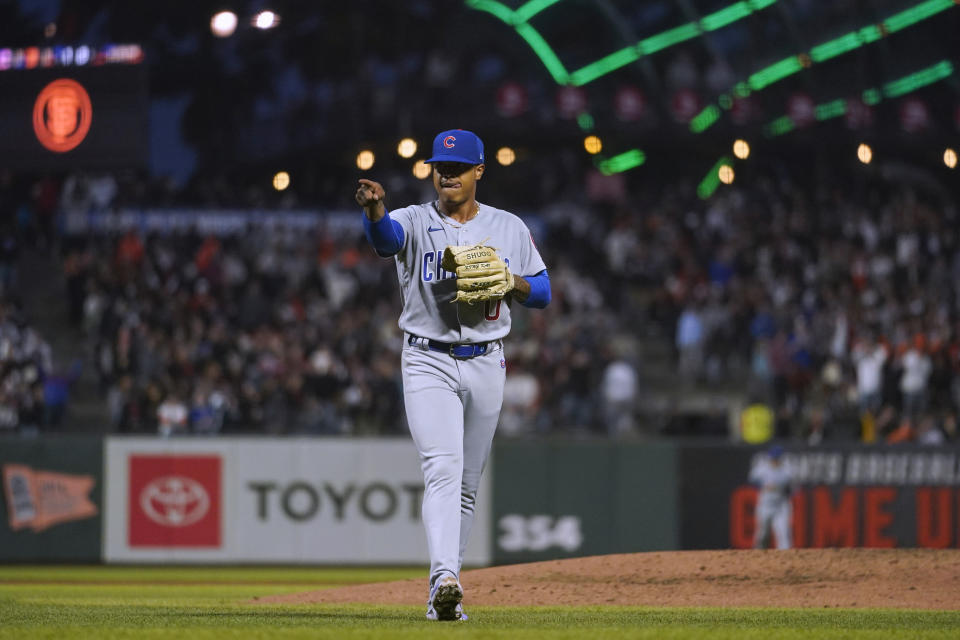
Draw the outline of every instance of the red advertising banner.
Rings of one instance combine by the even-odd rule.
[[[129,459],[129,492],[128,517],[129,547],[171,547],[218,548],[222,545],[221,472],[221,458],[217,455],[132,455]]]
[[[926,487],[908,491],[914,499],[914,512],[907,514],[898,513],[897,504],[905,492],[895,487],[846,488],[835,497],[828,487],[817,487],[810,490],[800,490],[792,496],[793,513],[792,528],[794,546],[803,548],[854,547],[890,548],[908,546],[931,548],[948,548],[960,542],[960,493],[947,488]],[[730,546],[734,548],[751,548],[754,540],[757,488],[750,486],[737,487],[730,498]],[[898,516],[913,516],[913,532],[893,524]],[[775,534],[770,546],[775,546]]]
[[[896,548],[904,547],[960,548],[960,451],[948,449],[854,447],[790,450],[784,456],[784,463],[790,466],[795,484],[791,497],[790,528],[795,548],[849,547]],[[751,467],[764,459],[763,451],[741,447],[694,447],[682,449],[684,483],[681,500],[683,548],[749,548],[754,545],[758,488],[747,481]],[[775,546],[775,531],[769,543]]]

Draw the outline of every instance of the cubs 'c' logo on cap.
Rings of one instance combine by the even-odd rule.
[[[38,140],[46,148],[54,152],[63,153],[74,149],[83,141],[90,129],[92,116],[92,107],[90,98],[84,87],[74,80],[62,78],[50,83],[42,90],[35,103],[33,113],[33,127]]]
[[[448,148],[452,148],[455,146],[454,143],[456,139],[454,136],[451,135],[444,138],[443,143],[444,147]]]

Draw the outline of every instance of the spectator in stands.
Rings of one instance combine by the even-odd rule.
[[[539,407],[540,386],[536,376],[523,359],[514,359],[508,366],[504,388],[504,396],[498,433],[508,436],[530,435],[537,431],[537,411]]]
[[[928,446],[937,446],[942,445],[946,442],[946,438],[943,432],[937,424],[934,416],[930,414],[924,414],[917,420],[916,435],[916,443]]]
[[[537,392],[535,430],[599,430],[628,422],[608,417],[630,385],[609,382],[618,367],[602,356],[615,343],[627,343],[647,366],[635,376],[664,376],[669,394],[677,371],[691,382],[741,393],[748,389],[766,396],[780,432],[818,442],[850,436],[860,423],[850,412],[864,411],[864,438],[890,438],[905,417],[954,415],[960,405],[960,318],[954,310],[960,294],[960,243],[939,209],[902,186],[882,184],[871,201],[835,188],[834,176],[821,176],[811,188],[772,174],[726,188],[705,203],[673,184],[658,190],[625,178],[596,202],[571,191],[561,204],[544,204],[537,234],[547,260],[556,259],[556,310],[526,324],[519,310],[513,343],[524,345],[524,362],[535,363],[515,373],[533,378]],[[170,393],[181,392],[192,430],[292,433],[384,433],[403,429],[395,368],[383,355],[396,347],[397,331],[374,322],[397,304],[396,290],[382,265],[357,245],[356,228],[324,220],[309,232],[257,222],[248,228],[217,235],[158,227],[148,235],[131,228],[69,237],[62,254],[73,315],[85,329],[117,429],[158,430],[157,408]],[[120,198],[153,197],[153,189],[129,189],[120,182],[113,203],[106,187],[95,205],[87,175],[60,197],[65,206],[113,206]],[[225,176],[195,187],[210,207],[254,203]],[[577,185],[585,180],[575,160],[559,159],[539,167],[544,183]],[[901,345],[913,334],[926,336],[926,347],[894,357],[886,343]],[[648,423],[651,405],[636,405],[638,423]],[[378,290],[376,309],[357,294]],[[657,350],[672,342],[677,348],[672,357]],[[874,338],[855,328],[871,326]],[[846,399],[852,386],[856,402]]]
[[[607,434],[613,437],[631,434],[637,429],[634,414],[637,400],[638,386],[638,378],[636,368],[624,358],[615,358],[610,361],[604,371],[601,383],[602,411]]]
[[[28,321],[19,305],[0,298],[0,397],[0,429],[18,430],[25,435],[32,435],[49,425],[47,399],[45,395],[45,384],[53,373],[53,357],[50,345]],[[51,395],[50,401],[58,404],[60,400]]]
[[[925,340],[923,334],[918,334],[900,357],[898,363],[902,373],[900,378],[899,387],[902,394],[902,417],[906,420],[915,421],[921,412],[925,411],[929,380],[932,372],[932,363],[931,359],[924,350]]]
[[[684,309],[677,320],[676,339],[676,346],[679,354],[678,359],[678,371],[685,380],[692,381],[698,380],[702,374],[704,359],[705,330],[699,304],[690,302]]]
[[[869,413],[875,416],[881,408],[883,402],[882,391],[882,378],[883,368],[888,356],[887,348],[881,343],[876,340],[872,333],[867,332],[862,339],[854,345],[851,356],[856,369],[856,374],[858,401],[861,413]]]
[[[162,402],[157,409],[158,432],[160,436],[166,438],[176,435],[182,435],[188,433],[188,429],[189,411],[187,406],[183,401],[178,393],[175,391],[169,394]]]

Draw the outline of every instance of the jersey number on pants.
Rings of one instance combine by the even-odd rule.
[[[494,321],[498,319],[500,314],[500,309],[502,300],[498,299],[496,302],[495,308],[492,308],[494,300],[487,300],[486,302],[485,319],[489,321]]]
[[[487,300],[485,306],[485,319],[488,321],[495,321],[499,319],[502,299],[497,299],[495,308],[492,306],[493,300]],[[509,268],[510,262],[509,257],[504,257],[503,260]]]

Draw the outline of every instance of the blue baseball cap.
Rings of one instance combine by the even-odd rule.
[[[779,445],[772,445],[768,450],[768,454],[770,458],[775,459],[779,459],[784,453],[784,448]]]
[[[425,163],[444,162],[458,162],[473,165],[484,164],[484,150],[483,143],[477,135],[467,130],[457,129],[441,132],[435,138],[433,144],[433,155]]]

